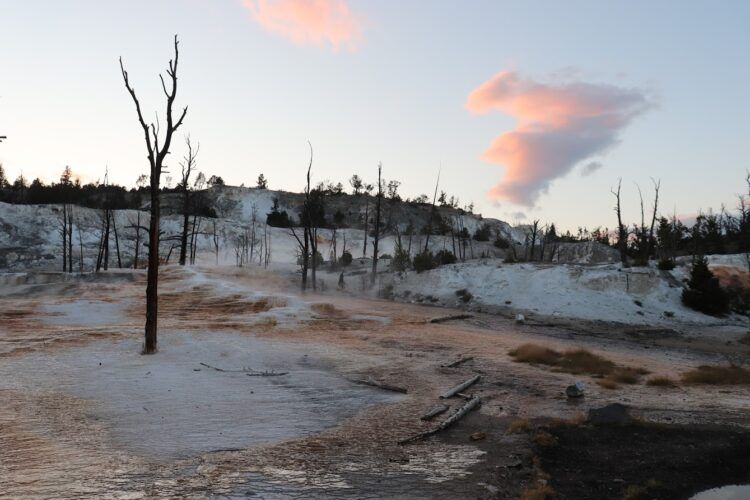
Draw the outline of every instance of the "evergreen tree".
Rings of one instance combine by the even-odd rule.
[[[715,315],[719,315],[727,312],[729,301],[728,295],[721,287],[718,280],[710,270],[707,261],[705,257],[696,257],[693,262],[690,279],[688,283],[688,288],[683,291],[682,300],[685,305],[691,308],[707,314]]]
[[[262,173],[258,176],[257,183],[257,188],[260,189],[267,189],[268,187],[268,183],[263,173]]]

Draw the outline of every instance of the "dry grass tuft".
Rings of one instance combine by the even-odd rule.
[[[339,313],[339,312],[333,304],[329,303],[315,303],[310,306],[313,311],[319,314],[328,315],[335,315]]]
[[[539,446],[544,447],[549,447],[557,445],[558,441],[557,437],[544,430],[538,430],[532,435],[531,440]]]
[[[673,379],[669,377],[665,376],[657,376],[647,380],[646,384],[650,386],[668,388],[674,388],[678,387],[678,383]]]
[[[640,377],[648,372],[644,369],[618,366],[614,362],[593,353],[585,349],[568,350],[562,353],[540,345],[528,343],[524,344],[508,353],[517,362],[521,362],[551,366],[560,371],[573,374],[588,374],[608,377],[598,383],[604,387],[616,388],[617,384],[633,384],[638,383]]]
[[[560,358],[560,353],[551,349],[535,344],[527,343],[529,344],[524,344],[509,352],[510,356],[515,358],[515,362],[534,363],[550,365],[556,365]]]
[[[735,366],[723,367],[725,366],[715,366],[703,365],[695,369],[685,373],[682,376],[682,381],[687,384],[716,385],[745,385],[750,384],[750,371],[741,367]]]
[[[612,390],[619,388],[619,385],[614,381],[608,378],[604,378],[606,379],[601,379],[597,381],[597,384],[601,387],[605,389]]]
[[[520,418],[513,421],[509,426],[506,432],[508,434],[522,433],[528,431],[530,427],[530,423],[528,418]]]
[[[554,489],[550,485],[546,483],[538,483],[537,485],[531,486],[524,491],[521,496],[521,500],[545,500],[554,497],[555,493]]]
[[[623,495],[623,500],[643,500],[653,498],[655,498],[654,494],[654,490],[658,490],[662,485],[660,482],[654,479],[650,479],[643,484],[635,485],[629,485],[626,489]]]

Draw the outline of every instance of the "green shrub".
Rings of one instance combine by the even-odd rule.
[[[411,264],[411,260],[409,255],[407,251],[402,249],[396,249],[394,257],[391,262],[391,270],[401,272],[407,270]]]
[[[694,258],[690,279],[688,283],[688,288],[683,291],[682,300],[685,305],[691,308],[710,315],[720,315],[728,312],[729,298],[727,294],[721,287],[718,280],[713,274],[708,267],[707,261],[704,257]]]
[[[475,231],[473,236],[474,240],[479,241],[485,241],[483,242],[489,241],[491,234],[491,227],[487,222],[478,227]]]
[[[439,265],[447,265],[456,263],[457,259],[454,253],[445,249],[439,251],[435,256],[436,263],[439,267]]]
[[[433,269],[437,267],[434,256],[431,251],[427,250],[420,253],[414,256],[413,261],[413,265],[416,272],[419,273],[429,270]]]
[[[665,258],[663,258],[659,260],[658,265],[658,269],[667,271],[669,270],[673,270],[675,267],[675,262],[671,259]]]
[[[340,260],[341,265],[344,266],[348,266],[352,264],[353,258],[352,254],[347,250],[342,253]]]

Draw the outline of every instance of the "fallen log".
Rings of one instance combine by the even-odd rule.
[[[407,393],[407,389],[401,387],[395,386],[382,382],[376,380],[372,377],[368,377],[367,379],[355,379],[351,382],[376,387],[393,392],[403,393]]]
[[[450,408],[446,405],[439,405],[434,407],[428,412],[419,419],[426,421],[430,420],[435,417],[445,412]]]
[[[287,375],[290,372],[283,372],[265,371],[259,372],[248,368],[236,369],[224,369],[206,364],[207,363],[200,362],[199,364],[207,368],[212,369],[219,372],[230,373],[244,373],[248,376],[262,376],[262,377]]]
[[[286,375],[290,372],[278,372],[268,371],[264,371],[262,372],[254,372],[246,373],[247,376],[254,377],[258,376],[262,377],[266,377],[281,376]]]
[[[471,319],[473,316],[468,314],[456,314],[458,315],[453,315],[433,318],[429,320],[429,323],[433,323],[435,324],[455,320]]]
[[[460,393],[480,380],[481,376],[477,375],[464,382],[448,390],[448,391],[439,397],[442,399],[446,399],[451,397],[459,393]]]
[[[458,366],[466,362],[474,359],[473,355],[468,357],[464,357],[450,363],[441,365],[441,367],[450,368]]]
[[[479,396],[475,396],[464,404],[463,406],[433,429],[415,435],[398,442],[399,445],[403,445],[419,441],[439,432],[446,429],[458,421],[471,411],[481,405],[481,399]]]

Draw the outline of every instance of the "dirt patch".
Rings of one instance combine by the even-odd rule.
[[[551,485],[560,498],[592,499],[613,498],[636,498],[683,499],[704,490],[728,484],[742,484],[750,481],[750,431],[692,426],[670,426],[636,423],[628,426],[582,426],[566,425],[548,428],[548,432],[558,440],[553,446],[537,446],[536,451],[541,459],[542,469],[551,476]]]

